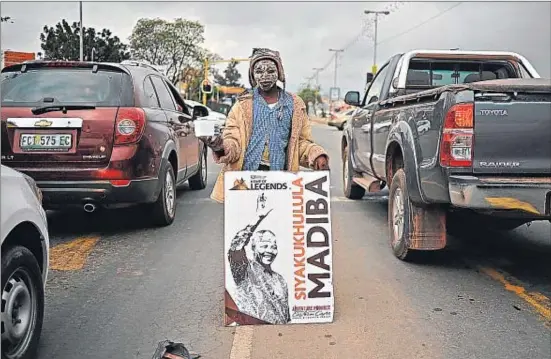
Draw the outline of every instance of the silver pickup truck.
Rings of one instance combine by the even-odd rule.
[[[551,79],[542,79],[526,58],[514,52],[434,50],[416,50],[394,56],[382,66],[370,83],[361,100],[359,91],[346,93],[345,102],[358,108],[343,131],[342,148],[344,192],[349,199],[361,199],[366,192],[375,192],[389,186],[389,241],[395,256],[405,260],[419,250],[435,250],[445,248],[447,233],[490,228],[507,231],[533,220],[551,220]]]

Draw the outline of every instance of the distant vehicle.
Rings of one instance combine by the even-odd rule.
[[[156,69],[148,65],[131,61],[111,63],[36,61],[7,67],[2,70],[1,95],[1,159],[4,164],[27,174],[36,180],[44,195],[44,207],[51,210],[77,204],[88,212],[94,212],[98,207],[141,204],[155,224],[163,226],[173,223],[176,212],[176,187],[187,181],[193,190],[205,189],[207,178],[207,148],[190,131],[190,122],[209,114],[201,107],[187,107],[176,88]]]
[[[207,107],[214,111],[224,115],[227,116],[232,107],[233,106],[218,102],[210,102]]]
[[[1,185],[2,190],[1,203],[1,274],[2,296],[1,316],[2,326],[2,343],[1,348],[2,358],[26,359],[35,358],[41,333],[44,315],[44,291],[48,273],[49,259],[49,239],[46,215],[41,205],[42,194],[33,179],[21,173],[2,165],[1,170]]]
[[[331,126],[335,127],[341,131],[343,130],[347,122],[354,113],[356,110],[356,108],[352,108],[339,113],[332,113],[329,120],[328,121],[328,125]]]
[[[202,107],[208,111],[208,115],[200,118],[208,120],[216,121],[216,124],[222,129],[225,125],[226,118],[227,116],[225,114],[213,111],[212,109],[206,106],[205,106],[198,102],[189,100],[185,100],[186,104],[188,108],[192,108],[197,106],[201,106]]]
[[[233,105],[235,101],[235,99],[233,98],[224,98],[222,101],[222,103],[229,106],[233,106]]]
[[[472,229],[510,230],[530,221],[551,219],[551,79],[542,79],[525,57],[512,52],[417,50],[394,56],[379,69],[361,100],[359,92],[348,92],[345,98],[347,103],[358,108],[346,126],[342,138],[343,179],[345,196],[352,199],[361,199],[366,192],[377,192],[385,186],[389,187],[389,240],[394,254],[401,259],[409,259],[416,250],[438,250],[446,246],[446,232],[456,234]]]

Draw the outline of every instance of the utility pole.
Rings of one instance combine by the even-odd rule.
[[[335,56],[334,63],[335,61],[334,76],[333,87],[333,91],[337,91],[337,75],[338,59],[338,54],[344,52],[344,49],[329,49],[329,51],[334,52]],[[330,115],[331,115],[333,104],[332,95],[331,90],[329,93],[330,97],[329,102],[330,100]]]
[[[322,68],[313,68],[314,71],[316,71],[315,77],[316,79],[316,87],[319,87],[319,72],[324,69]]]
[[[344,49],[330,49],[328,50],[335,53],[335,61],[334,78],[333,87],[336,88],[337,86],[337,73],[338,57],[339,53],[345,52],[344,51]]]
[[[321,88],[319,84],[319,75],[320,71],[325,70],[322,68],[313,68],[314,71],[316,71],[315,73],[316,87],[315,89],[317,94],[314,100],[314,114],[318,115],[317,114],[317,109],[321,106],[322,100],[321,103],[317,103],[317,96],[321,94],[320,90]]]
[[[83,28],[83,24],[82,5],[82,1],[79,1],[79,5],[80,21],[80,61],[83,61],[84,54],[83,43],[83,33],[84,35]]]
[[[388,15],[391,13],[388,11],[381,11],[365,10],[364,13],[367,14],[373,14],[375,15],[374,20],[374,40],[373,61],[372,71],[373,75],[375,75],[377,71],[377,65],[376,61],[377,51],[377,47],[378,25],[378,16],[381,15]]]

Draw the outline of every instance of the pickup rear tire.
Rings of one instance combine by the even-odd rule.
[[[406,180],[405,171],[401,168],[395,172],[389,191],[388,212],[388,224],[390,245],[394,255],[401,260],[408,261],[412,260],[419,252],[409,248],[409,243],[411,243],[412,225],[412,208],[414,205],[410,200]]]
[[[353,169],[351,161],[349,154],[348,146],[346,146],[343,151],[343,159],[342,157],[343,165],[343,189],[345,197],[349,199],[360,199],[364,197],[365,193],[365,189],[358,185],[353,182]]]

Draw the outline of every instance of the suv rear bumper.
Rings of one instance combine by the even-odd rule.
[[[43,194],[43,206],[48,209],[70,205],[83,205],[86,203],[93,203],[97,205],[119,205],[145,203],[153,202],[157,199],[160,189],[158,178],[151,178],[149,179],[135,180],[131,181],[127,186],[114,186],[108,181],[36,181]]]
[[[547,177],[481,177],[452,175],[449,179],[449,192],[452,205],[458,207],[474,209],[474,210],[515,212],[536,219],[551,219],[551,178]]]

